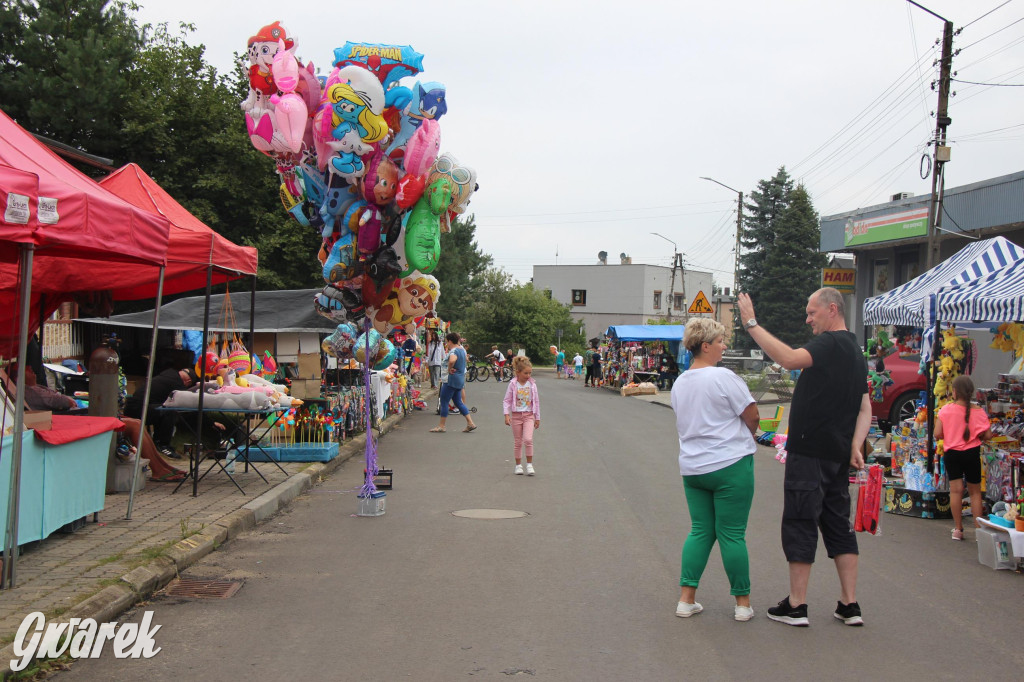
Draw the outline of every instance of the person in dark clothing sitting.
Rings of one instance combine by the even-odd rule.
[[[196,382],[197,376],[191,368],[178,370],[169,367],[153,377],[149,397],[149,407],[147,411],[147,424],[154,426],[153,440],[159,452],[166,457],[181,458],[170,445],[177,419],[176,413],[159,412],[156,408],[163,404],[173,391],[189,389]],[[132,397],[126,401],[124,413],[127,417],[141,418],[142,405],[145,398],[146,383],[142,382]]]
[[[659,386],[663,389],[671,388],[679,373],[678,365],[675,359],[667,349],[661,352],[659,368]]]

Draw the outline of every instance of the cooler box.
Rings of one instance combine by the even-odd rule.
[[[976,533],[976,539],[978,547],[978,559],[980,563],[996,570],[1011,570],[1015,569],[1016,561],[1011,550],[1008,534],[983,528],[977,528]]]

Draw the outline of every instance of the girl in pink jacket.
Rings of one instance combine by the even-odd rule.
[[[512,427],[514,439],[515,474],[532,476],[536,473],[533,464],[533,433],[540,425],[540,410],[539,395],[536,383],[532,378],[532,364],[526,356],[515,356],[512,361],[515,378],[510,382],[503,401],[505,424]],[[524,448],[527,462],[525,472],[521,461]]]

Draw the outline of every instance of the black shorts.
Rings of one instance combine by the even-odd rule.
[[[980,446],[964,450],[949,450],[944,453],[943,460],[950,481],[959,480],[965,477],[968,484],[981,484]]]
[[[851,501],[849,490],[849,464],[805,456],[790,452],[785,463],[784,504],[781,535],[784,553],[788,562],[814,563],[819,529],[829,558],[844,554],[859,554],[856,536],[850,521]]]

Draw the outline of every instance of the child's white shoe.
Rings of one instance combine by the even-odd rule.
[[[526,475],[531,476],[533,476],[535,473],[534,467],[533,467],[532,463],[527,463],[526,468]]]
[[[517,475],[522,475],[524,474],[524,470],[522,465],[521,464],[517,464],[515,465],[514,474]]]

